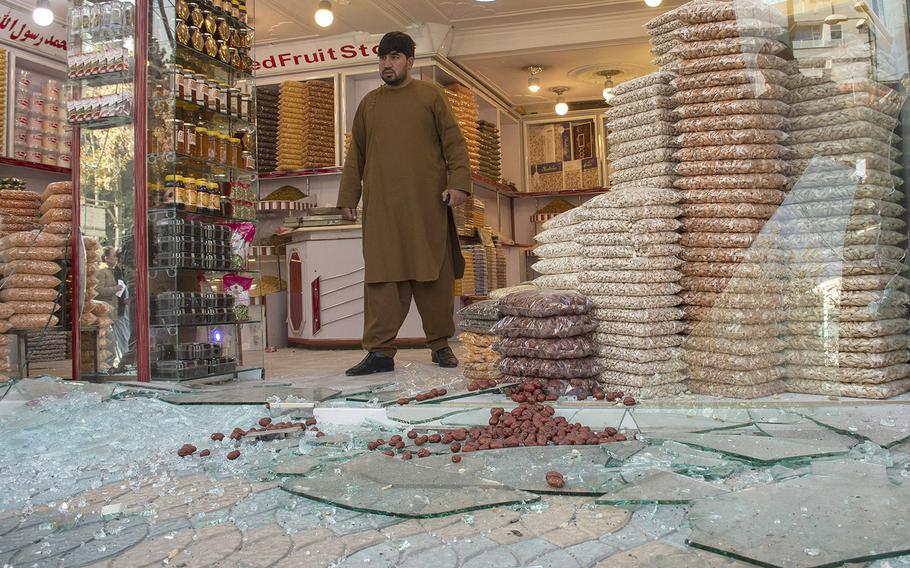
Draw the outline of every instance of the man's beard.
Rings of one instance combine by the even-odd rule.
[[[404,75],[400,76],[393,70],[391,73],[391,78],[384,73],[380,74],[382,79],[388,86],[394,87],[399,85],[404,82],[405,77]]]

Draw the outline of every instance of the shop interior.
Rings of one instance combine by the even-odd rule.
[[[910,566],[906,510],[910,504],[910,297],[906,192],[910,73],[908,5],[896,0],[454,0],[0,0],[0,456],[0,536],[0,565],[128,566],[154,564],[246,566],[465,566]],[[353,222],[336,206],[358,108],[370,92],[384,87],[376,53],[385,32],[409,33],[416,45],[411,76],[438,88],[466,143],[472,192],[452,213],[465,270],[452,289],[456,369],[434,364],[415,303],[400,327],[394,373],[345,376],[364,357],[365,282],[363,202]]]

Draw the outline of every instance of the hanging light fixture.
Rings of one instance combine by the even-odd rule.
[[[49,4],[49,0],[37,0],[36,6],[33,11],[33,21],[39,26],[45,27],[51,25],[54,20],[54,16]]]
[[[648,7],[655,8],[661,5],[662,4],[662,0],[645,0],[645,3]]]
[[[533,93],[537,93],[540,89],[540,80],[536,75],[543,71],[543,67],[539,66],[529,66],[527,69],[530,75],[528,79],[528,90]]]
[[[615,96],[612,77],[620,73],[620,71],[610,69],[612,70],[604,70],[597,73],[599,75],[605,77],[604,86],[602,93],[602,96],[605,102],[610,103]]]
[[[315,16],[316,23],[321,27],[328,27],[333,23],[334,19],[331,2],[328,0],[320,0]]]
[[[562,95],[570,89],[567,87],[555,87],[550,90],[557,95],[556,103],[554,109],[557,115],[562,116],[568,113],[569,108],[567,103],[565,99]]]

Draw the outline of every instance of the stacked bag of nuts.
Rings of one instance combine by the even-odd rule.
[[[83,237],[83,245],[85,249],[86,264],[85,275],[84,308],[79,322],[82,327],[89,327],[98,325],[98,316],[94,313],[95,299],[98,295],[97,290],[97,273],[101,259],[100,243],[96,239],[89,237]]]
[[[472,172],[479,172],[481,163],[480,158],[480,151],[481,135],[478,127],[479,109],[476,98],[470,88],[460,84],[456,83],[445,89],[456,120],[459,125],[466,142]]]
[[[257,154],[259,171],[268,172],[277,170],[277,151],[279,116],[279,98],[278,89],[273,86],[257,87],[256,112],[257,126]]]
[[[582,208],[575,208],[558,215],[543,224],[543,231],[533,237],[538,245],[533,251],[540,260],[531,267],[541,275],[533,280],[533,284],[539,288],[561,290],[578,290],[578,277],[582,268],[583,260],[581,256],[582,246],[575,242],[578,225],[581,221]]]
[[[728,2],[689,2],[673,12],[684,25],[674,31],[681,43],[671,50],[677,57],[678,77],[673,80],[678,151],[673,155],[678,161],[676,186],[682,190],[683,227],[681,265],[684,306],[691,334],[683,349],[691,378],[688,387],[693,393],[750,398],[783,392],[783,362],[781,292],[784,267],[775,237],[759,236],[785,196],[788,167],[784,142],[789,112],[785,53],[786,16],[770,5],[747,0]]]
[[[790,93],[791,110],[789,147],[792,152],[792,188],[776,219],[789,270],[784,297],[787,317],[786,388],[791,392],[874,398],[887,398],[910,390],[907,305],[910,301],[904,259],[907,238],[902,180],[894,175],[900,167],[893,132],[904,97],[888,87],[864,78],[835,80],[805,77],[796,70],[791,76]]]
[[[64,258],[66,253],[67,237],[37,230],[16,232],[0,238],[0,272],[4,276],[0,288],[0,301],[14,312],[7,320],[10,329],[37,329],[56,326],[59,320],[55,314],[59,308],[58,303],[61,281],[57,276],[61,269],[58,262]]]
[[[67,330],[63,331],[53,331],[37,330],[27,333],[28,347],[27,360],[31,363],[58,361],[67,359],[69,356],[69,344],[71,336],[71,332]]]
[[[277,154],[278,170],[293,170],[331,166],[335,165],[334,102],[334,88],[331,84],[316,80],[303,83],[294,81],[283,81],[280,86],[279,103],[279,114]]]
[[[592,389],[600,368],[594,355],[595,347],[591,332],[597,327],[589,315],[593,307],[589,299],[575,291],[540,290],[514,293],[499,299],[499,311],[505,316],[492,328],[499,338],[492,348],[502,356],[497,365],[505,382],[528,382],[537,381],[546,384],[546,394],[560,396],[576,389]]]
[[[17,178],[0,178],[0,236],[19,231],[28,231],[36,228],[39,216],[40,197],[36,192],[27,191],[24,180]]]
[[[670,10],[645,23],[645,29],[650,37],[651,53],[654,57],[651,63],[661,71],[674,71],[677,58],[673,51],[681,42],[675,31],[684,25],[675,15],[675,10]]]
[[[496,334],[490,329],[502,318],[498,308],[498,302],[494,300],[484,300],[467,306],[459,311],[459,339],[465,348],[466,353],[463,360],[464,368],[464,375],[467,382],[467,388],[472,391],[495,386],[503,376],[496,366],[500,356],[494,351],[492,347],[496,340]]]
[[[490,179],[499,181],[502,177],[501,168],[501,145],[499,129],[493,124],[483,120],[477,122],[480,137],[479,156],[479,166],[478,173]]]
[[[644,186],[655,188],[672,188],[676,177],[675,170],[673,128],[674,116],[671,110],[677,105],[672,96],[676,90],[670,84],[674,77],[672,73],[658,71],[620,84],[614,89],[615,95],[607,112],[609,155],[612,172],[610,176],[611,187]]]
[[[681,274],[677,269],[681,265],[679,239],[680,217],[679,193],[676,189],[627,186],[594,198],[580,208],[583,221],[578,227],[576,242],[581,248],[584,268],[579,277],[579,291],[589,297],[594,306],[591,315],[597,325],[595,336],[601,372],[598,377],[604,388],[650,396],[676,395],[685,392],[683,381],[687,378],[679,347],[683,343],[686,326],[679,296]]]
[[[40,221],[44,232],[62,235],[68,239],[72,231],[72,182],[66,181],[64,182],[54,182],[47,185],[45,190],[41,195],[41,205],[42,209]]]

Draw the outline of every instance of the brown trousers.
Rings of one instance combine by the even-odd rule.
[[[448,338],[455,334],[455,326],[453,318],[454,302],[454,271],[452,257],[447,248],[438,280],[425,282],[412,281],[369,283],[365,284],[365,300],[364,329],[362,345],[365,350],[387,356],[395,356],[396,350],[394,343],[401,326],[408,314],[413,296],[421,318],[428,347],[435,351],[448,346]]]

